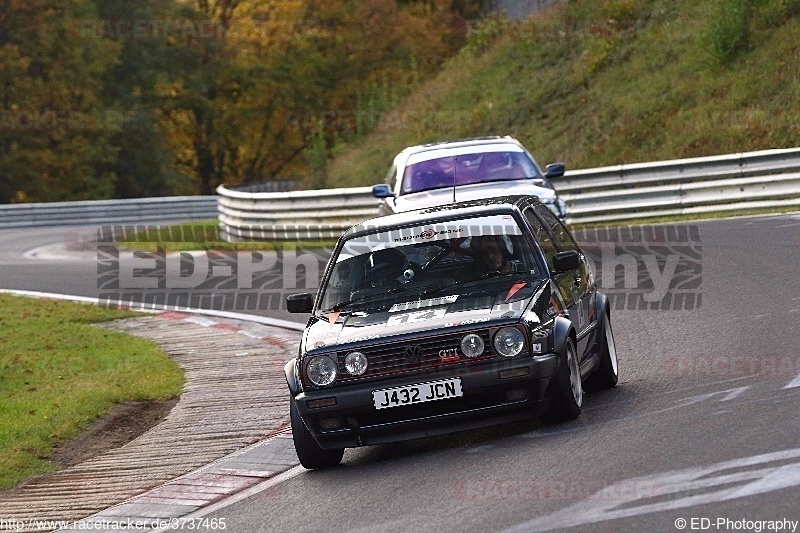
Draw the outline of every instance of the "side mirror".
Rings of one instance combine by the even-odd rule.
[[[576,250],[569,250],[555,254],[553,261],[553,269],[555,273],[560,273],[580,268],[580,253]]]
[[[387,184],[381,184],[373,186],[372,191],[372,196],[380,199],[387,198],[395,196],[394,195],[391,190]]]
[[[566,168],[564,163],[553,163],[546,166],[545,175],[548,179],[552,179],[562,177],[565,173]]]
[[[287,296],[287,310],[291,313],[311,313],[313,306],[313,299],[311,294],[307,293],[296,294]]]

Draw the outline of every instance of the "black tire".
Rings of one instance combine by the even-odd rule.
[[[618,363],[615,344],[608,310],[606,312],[601,331],[598,336],[598,340],[600,352],[600,359],[598,367],[594,373],[588,377],[585,383],[585,390],[591,392],[609,389],[615,387],[618,381]]]
[[[344,449],[338,449],[328,450],[320,447],[307,428],[298,411],[294,400],[290,398],[290,417],[294,444],[296,452],[302,466],[310,470],[327,468],[335,466],[339,464],[343,457]]]
[[[581,408],[583,396],[580,374],[575,347],[572,339],[568,338],[565,344],[564,353],[560,362],[558,371],[551,381],[551,399],[548,409],[541,417],[545,423],[555,423],[574,419],[579,416]]]

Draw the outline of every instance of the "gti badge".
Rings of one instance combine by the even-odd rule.
[[[458,352],[456,348],[451,348],[447,349],[443,349],[438,352],[438,354],[442,362],[447,362],[456,361],[459,359]]]

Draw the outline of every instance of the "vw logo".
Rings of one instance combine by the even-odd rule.
[[[407,364],[420,364],[424,356],[423,352],[422,347],[418,345],[405,347],[403,356],[404,360]]]

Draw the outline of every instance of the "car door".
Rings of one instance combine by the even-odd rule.
[[[590,274],[588,261],[564,226],[547,207],[542,204],[538,203],[525,210],[531,213],[525,217],[534,225],[532,218],[538,221],[539,228],[534,230],[547,258],[548,264],[552,272],[552,256],[559,252],[574,250],[580,254],[579,268],[553,275],[553,279],[564,301],[577,333],[577,350],[582,360],[588,346],[590,327],[590,308]]]

